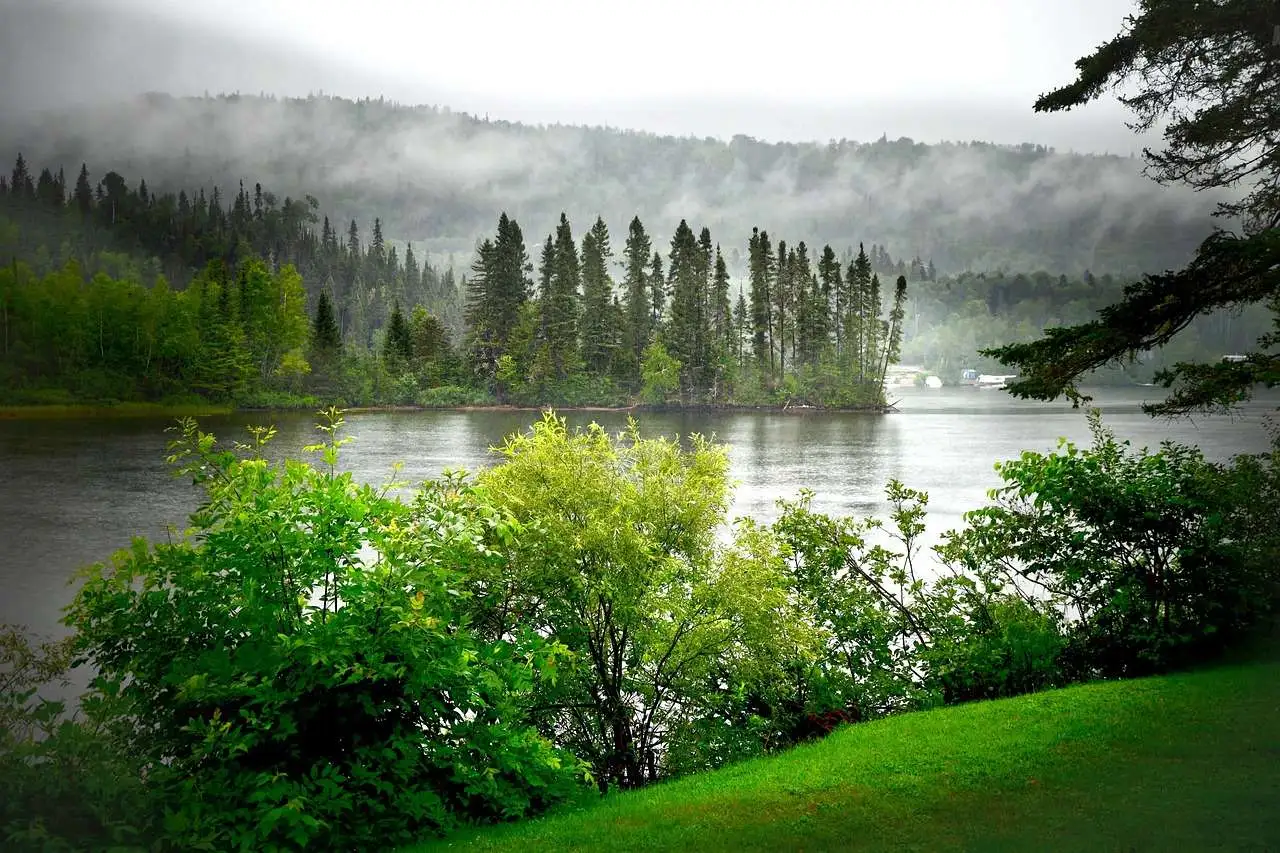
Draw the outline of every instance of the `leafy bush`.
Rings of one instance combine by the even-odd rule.
[[[1013,587],[1053,602],[1070,625],[1064,664],[1076,677],[1136,675],[1160,671],[1214,655],[1249,631],[1274,605],[1275,526],[1260,527],[1262,507],[1275,507],[1276,481],[1274,462],[1241,460],[1231,467],[1210,464],[1197,449],[1165,442],[1158,452],[1131,452],[1102,426],[1097,411],[1089,415],[1094,445],[1083,451],[1063,440],[1057,454],[1024,453],[1021,458],[997,466],[1006,485],[992,492],[993,505],[967,514],[968,529],[952,537],[943,550],[946,560],[974,571],[995,573]]]
[[[501,449],[506,461],[480,474],[478,487],[526,526],[520,538],[499,547],[509,560],[471,573],[473,623],[491,639],[523,626],[574,650],[578,664],[557,681],[540,685],[528,712],[541,731],[591,764],[601,786],[635,787],[677,772],[665,764],[673,743],[688,743],[699,722],[715,719],[722,728],[738,721],[720,714],[728,705],[723,694],[776,682],[782,661],[801,659],[812,635],[789,598],[776,541],[766,529],[742,524],[730,545],[719,545],[715,537],[729,507],[726,450],[695,434],[684,446],[667,438],[641,439],[634,421],[616,440],[597,425],[570,432],[562,419],[549,412],[529,432],[511,436]],[[709,765],[743,754],[731,743],[704,756]]]
[[[993,595],[970,594],[961,596],[964,606],[954,611],[960,622],[953,631],[935,629],[930,646],[922,650],[921,658],[928,668],[928,681],[946,704],[1019,695],[1058,685],[1065,681],[1060,659],[1066,645],[1066,638],[1054,613],[1041,604],[1013,595]]]
[[[572,797],[583,777],[577,763],[520,722],[519,698],[554,676],[565,649],[522,630],[510,638],[478,642],[460,608],[464,575],[494,561],[485,537],[511,540],[519,529],[506,514],[475,501],[466,515],[425,496],[408,505],[336,471],[341,420],[331,411],[326,440],[310,448],[323,454],[323,469],[293,460],[271,465],[258,452],[274,431],[257,428],[244,458],[216,447],[214,439],[186,420],[170,460],[203,487],[207,501],[192,517],[191,535],[185,541],[151,546],[140,540],[106,565],[92,567],[67,619],[78,630],[77,655],[99,671],[89,699],[118,702],[127,746],[165,810],[163,829],[168,843],[181,849],[382,849],[467,820],[511,819]]]
[[[107,847],[119,851],[143,850],[154,829],[155,810],[139,776],[139,769],[115,735],[109,702],[87,702],[73,719],[67,715],[63,703],[39,696],[40,687],[65,683],[73,652],[69,640],[34,645],[19,627],[0,625],[0,779],[4,779],[0,808],[0,846],[17,853],[28,851],[74,851]]]
[[[882,544],[872,544],[871,539],[884,531],[878,519],[857,520],[814,512],[810,507],[812,493],[803,492],[799,500],[779,502],[783,512],[773,527],[784,546],[792,589],[805,611],[827,635],[825,654],[797,686],[803,700],[792,705],[798,727],[803,716],[839,709],[855,720],[868,719],[918,706],[924,700],[918,654],[932,639],[923,611],[931,590],[914,572],[915,541],[922,531],[927,496],[892,480],[887,490],[893,509],[894,528],[888,534],[903,550],[894,552]]]
[[[306,409],[314,411],[320,407],[320,401],[315,396],[298,394],[288,391],[261,389],[244,394],[236,401],[239,408],[252,409],[280,410],[297,409]]]
[[[492,405],[494,401],[493,397],[487,392],[481,389],[467,386],[447,385],[427,389],[421,392],[417,399],[418,405],[425,407],[447,407]]]

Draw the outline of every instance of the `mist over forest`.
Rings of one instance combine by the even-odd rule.
[[[552,228],[562,211],[577,222],[601,217],[618,229],[637,214],[658,233],[670,233],[681,218],[710,228],[717,238],[736,246],[763,220],[777,233],[847,248],[860,242],[884,244],[895,256],[932,258],[940,271],[1017,269],[1079,274],[1084,269],[1129,274],[1183,265],[1212,226],[1209,200],[1183,189],[1163,188],[1142,176],[1139,158],[1062,153],[1037,145],[999,146],[978,142],[925,145],[906,139],[819,144],[767,143],[740,135],[727,142],[576,126],[532,126],[474,117],[440,108],[316,96],[296,99],[249,96],[176,97],[155,95],[16,116],[0,127],[0,147],[73,172],[82,164],[147,177],[153,190],[216,185],[227,189],[261,180],[279,194],[316,195],[335,222],[383,218],[387,238],[424,243],[433,250],[469,252],[502,210],[536,233]],[[730,268],[740,269],[741,256],[729,251]]]

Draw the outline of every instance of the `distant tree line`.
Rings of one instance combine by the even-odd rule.
[[[827,245],[814,265],[805,242],[775,244],[758,228],[750,238],[750,276],[734,288],[721,247],[682,220],[664,256],[635,216],[619,262],[615,262],[608,226],[599,217],[579,244],[565,215],[543,245],[535,273],[519,224],[503,213],[495,236],[479,244],[469,278],[438,271],[406,246],[403,261],[375,218],[367,246],[353,220],[340,235],[311,195],[300,202],[241,184],[228,205],[219,190],[156,194],[141,179],[135,190],[114,170],[94,185],[84,164],[73,186],[46,167],[35,177],[20,154],[8,179],[0,179],[0,209],[13,224],[0,236],[13,261],[3,276],[4,365],[9,388],[60,388],[76,397],[128,398],[193,393],[229,400],[260,399],[273,392],[356,403],[487,396],[526,402],[619,402],[638,397],[657,404],[808,402],[823,405],[878,404],[883,373],[900,346],[906,276],[886,301],[873,263],[928,279],[933,264],[896,261],[880,246],[842,262]],[[292,295],[260,309],[288,313],[291,328],[310,327],[310,334],[273,337],[270,357],[256,352],[254,334],[268,327],[250,293],[263,276]],[[229,372],[216,382],[208,372],[219,363]],[[100,347],[89,347],[96,321]]]
[[[538,249],[531,249],[517,220],[504,212],[462,276],[384,238],[382,220],[374,217],[367,241],[357,221],[336,228],[314,196],[280,199],[260,184],[241,184],[228,200],[218,188],[160,193],[111,171],[95,182],[83,163],[72,182],[61,169],[34,171],[20,154],[8,176],[0,176],[0,250],[9,260],[0,276],[0,373],[9,402],[99,399],[162,399],[192,395],[249,404],[450,404],[501,401],[529,404],[783,405],[861,406],[882,403],[882,377],[900,356],[953,382],[963,368],[1000,369],[977,351],[1003,341],[1031,339],[1049,325],[1084,321],[1121,290],[1121,282],[1106,274],[1073,276],[997,271],[940,277],[932,260],[896,258],[879,243],[844,252],[776,239],[755,227],[744,248],[723,249],[707,229],[681,222],[668,242],[655,238],[635,215],[619,249],[600,216],[578,240],[565,213]],[[1180,342],[1179,356],[1228,353],[1257,329],[1257,317],[1222,315],[1196,321],[1197,333]],[[253,337],[281,320],[255,316],[253,291],[264,277],[290,298],[288,311],[305,312],[304,335],[278,338],[267,351]],[[243,325],[244,354],[227,328],[214,326],[203,301],[228,293],[219,322]],[[1115,381],[1142,379],[1163,361],[1155,355],[1152,370],[1116,371]],[[210,372],[219,363],[230,371],[216,380]]]
[[[755,400],[780,389],[790,397],[821,404],[879,403],[885,368],[899,356],[907,281],[899,275],[886,318],[880,283],[863,249],[844,271],[831,246],[824,247],[815,267],[805,243],[773,245],[767,232],[754,229],[749,245],[752,272],[735,297],[723,252],[705,226],[698,234],[682,219],[663,256],[637,215],[630,223],[620,260],[621,281],[616,283],[610,271],[614,254],[608,226],[598,217],[579,243],[565,214],[543,243],[536,268],[531,261],[519,223],[502,213],[494,236],[481,243],[466,287],[467,350],[475,375],[494,382],[501,394],[544,399],[566,383],[585,382],[598,389],[642,392],[648,402],[694,404]]]

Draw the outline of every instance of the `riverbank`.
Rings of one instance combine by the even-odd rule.
[[[232,406],[214,403],[192,403],[176,404],[128,402],[112,404],[51,404],[29,405],[0,405],[0,420],[74,419],[148,417],[200,417],[230,414],[237,410]]]

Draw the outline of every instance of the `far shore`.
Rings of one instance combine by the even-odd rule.
[[[477,412],[538,412],[550,409],[560,412],[658,413],[681,413],[694,412],[717,413],[809,414],[842,413],[886,414],[897,411],[893,404],[846,407],[822,407],[794,404],[776,405],[704,404],[691,405],[669,404],[662,405],[636,404],[625,406],[579,406],[494,404],[447,406],[391,405],[381,406],[353,406],[342,409],[349,414],[442,411]],[[114,404],[66,404],[0,405],[0,420],[82,419],[143,417],[201,417],[248,413],[280,411],[312,411],[314,407],[261,408],[232,406],[218,403],[176,404],[127,402]]]

